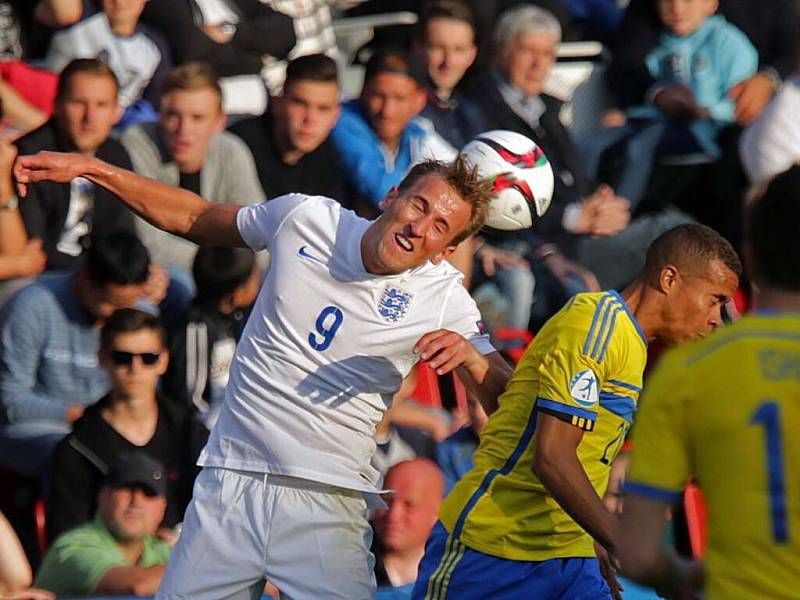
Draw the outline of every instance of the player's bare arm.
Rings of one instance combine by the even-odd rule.
[[[20,197],[25,197],[28,184],[44,181],[65,183],[82,176],[114,193],[134,212],[158,228],[201,244],[245,247],[236,227],[236,213],[240,207],[235,205],[222,205],[209,202],[191,192],[150,179],[90,157],[77,154],[45,152],[19,157],[14,164],[14,173]]]
[[[616,552],[616,516],[607,510],[592,486],[577,456],[577,448],[584,434],[582,430],[556,417],[540,412],[537,417],[534,460],[532,466],[532,470],[562,507],[574,520],[598,542],[612,554]]]
[[[553,416],[539,412],[537,419],[534,460],[531,469],[559,504],[601,547],[597,558],[601,560],[601,569],[611,589],[614,598],[619,599],[621,587],[615,578],[608,554],[616,554],[617,517],[607,510],[601,499],[596,493],[577,456],[577,449],[584,434],[582,430]]]
[[[414,349],[422,361],[426,361],[436,373],[442,375],[457,369],[459,375],[471,393],[478,398],[487,414],[492,414],[497,408],[497,398],[504,390],[512,374],[512,369],[497,351],[483,356],[469,341],[459,334],[446,329],[441,329],[425,335],[418,341]]]
[[[695,598],[697,591],[703,588],[703,566],[701,562],[684,560],[675,554],[667,552],[662,542],[669,506],[666,502],[637,495],[626,497],[623,514],[619,522],[616,538],[619,542],[617,551],[623,573],[631,579],[653,587],[666,597],[683,599]]]

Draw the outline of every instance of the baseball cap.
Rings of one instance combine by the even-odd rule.
[[[149,490],[158,496],[166,496],[167,486],[166,472],[162,463],[143,452],[123,453],[111,466],[104,480],[104,485],[114,488],[129,487],[137,484]]]
[[[427,67],[417,56],[403,49],[395,48],[386,48],[378,51],[370,57],[366,64],[364,80],[367,81],[379,73],[394,73],[408,76],[421,86],[425,86],[427,78]]]

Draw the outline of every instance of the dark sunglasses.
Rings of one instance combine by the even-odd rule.
[[[149,366],[156,364],[160,356],[160,352],[152,352],[134,353],[126,351],[116,350],[110,350],[109,355],[113,363],[118,366],[129,366],[132,364],[134,357],[139,357],[143,364]]]

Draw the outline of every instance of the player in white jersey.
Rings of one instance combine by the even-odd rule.
[[[366,501],[374,499],[380,477],[369,464],[374,448],[373,431],[396,391],[419,359],[442,373],[456,369],[490,414],[510,375],[510,369],[479,329],[480,314],[460,282],[460,274],[443,260],[459,242],[478,230],[484,219],[492,189],[459,159],[451,165],[433,162],[416,165],[401,185],[387,196],[385,212],[375,221],[365,221],[328,198],[289,195],[252,207],[212,204],[194,195],[83,156],[43,153],[18,159],[14,172],[23,196],[26,184],[44,180],[67,181],[81,175],[117,194],[133,210],[158,227],[200,243],[269,249],[272,264],[234,358],[223,411],[199,462],[202,466],[180,538],[159,592],[159,598],[256,598],[267,578],[288,598],[371,598],[374,590]]]

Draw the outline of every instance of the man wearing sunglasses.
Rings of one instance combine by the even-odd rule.
[[[54,453],[51,471],[51,490],[47,502],[48,534],[53,538],[68,530],[90,520],[96,509],[97,494],[109,465],[125,453],[144,453],[161,461],[165,466],[167,508],[159,534],[169,537],[171,528],[180,521],[191,495],[191,487],[197,471],[194,463],[208,435],[204,427],[192,418],[186,405],[162,398],[156,391],[160,377],[164,374],[168,361],[163,328],[158,317],[136,309],[120,309],[111,316],[102,328],[99,356],[101,366],[108,374],[111,384],[111,392],[86,410],[83,416],[75,422],[72,433],[60,442]]]
[[[146,249],[135,235],[125,231],[95,236],[79,271],[41,278],[19,292],[4,305],[0,318],[0,465],[33,476],[41,475],[54,447],[70,431],[72,423],[81,416],[86,406],[95,402],[109,390],[108,374],[98,364],[99,328],[117,308],[136,306],[146,294],[151,262]]]

